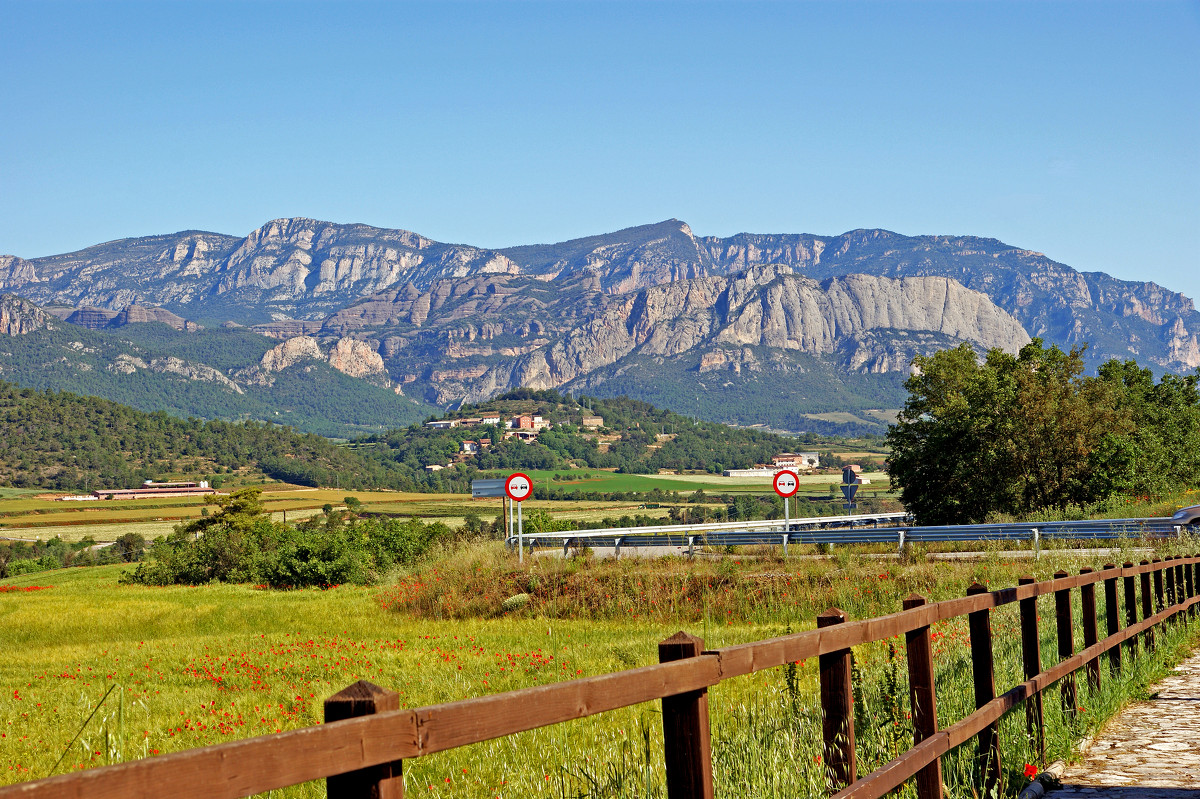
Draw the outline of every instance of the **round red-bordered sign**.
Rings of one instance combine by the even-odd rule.
[[[781,497],[788,498],[796,494],[799,488],[799,482],[797,473],[791,470],[785,469],[776,473],[773,478],[773,487],[776,493]]]
[[[532,493],[533,487],[532,481],[525,473],[514,473],[507,478],[504,485],[505,491],[508,497],[517,502],[521,502],[529,498]]]

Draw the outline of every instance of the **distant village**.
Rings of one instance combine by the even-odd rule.
[[[439,429],[491,427],[502,427],[505,431],[503,435],[505,440],[514,439],[528,442],[536,440],[540,432],[552,424],[539,415],[531,414],[523,414],[504,419],[498,415],[478,417],[444,419],[428,422],[424,425],[431,429]],[[492,438],[482,437],[465,440],[460,443],[459,458],[475,456],[481,449],[491,446]],[[581,427],[590,430],[597,430],[604,425],[603,417],[596,415],[582,415]],[[424,467],[428,471],[438,471],[452,465],[431,464]]]

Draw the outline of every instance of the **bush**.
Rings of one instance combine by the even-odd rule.
[[[260,489],[248,487],[218,501],[222,508],[216,514],[183,524],[151,549],[150,556],[122,578],[123,582],[159,585],[217,582],[255,582],[278,588],[373,583],[392,566],[410,564],[425,553],[434,542],[449,536],[450,531],[443,523],[425,524],[420,519],[400,520],[387,518],[349,519],[337,512],[311,518],[294,527],[271,520],[258,501]]]

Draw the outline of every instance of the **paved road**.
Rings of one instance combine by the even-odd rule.
[[[1083,761],[1067,768],[1062,779],[1063,787],[1051,793],[1048,798],[1087,797],[1091,799],[1132,799],[1137,796],[1152,799],[1200,799],[1200,653],[1178,665],[1175,673],[1158,684],[1149,700],[1132,704],[1111,721],[1085,751]]]

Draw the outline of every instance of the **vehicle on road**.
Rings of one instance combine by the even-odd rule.
[[[1182,526],[1189,525],[1200,525],[1200,505],[1195,505],[1182,508],[1175,513],[1172,517],[1172,523]]]

